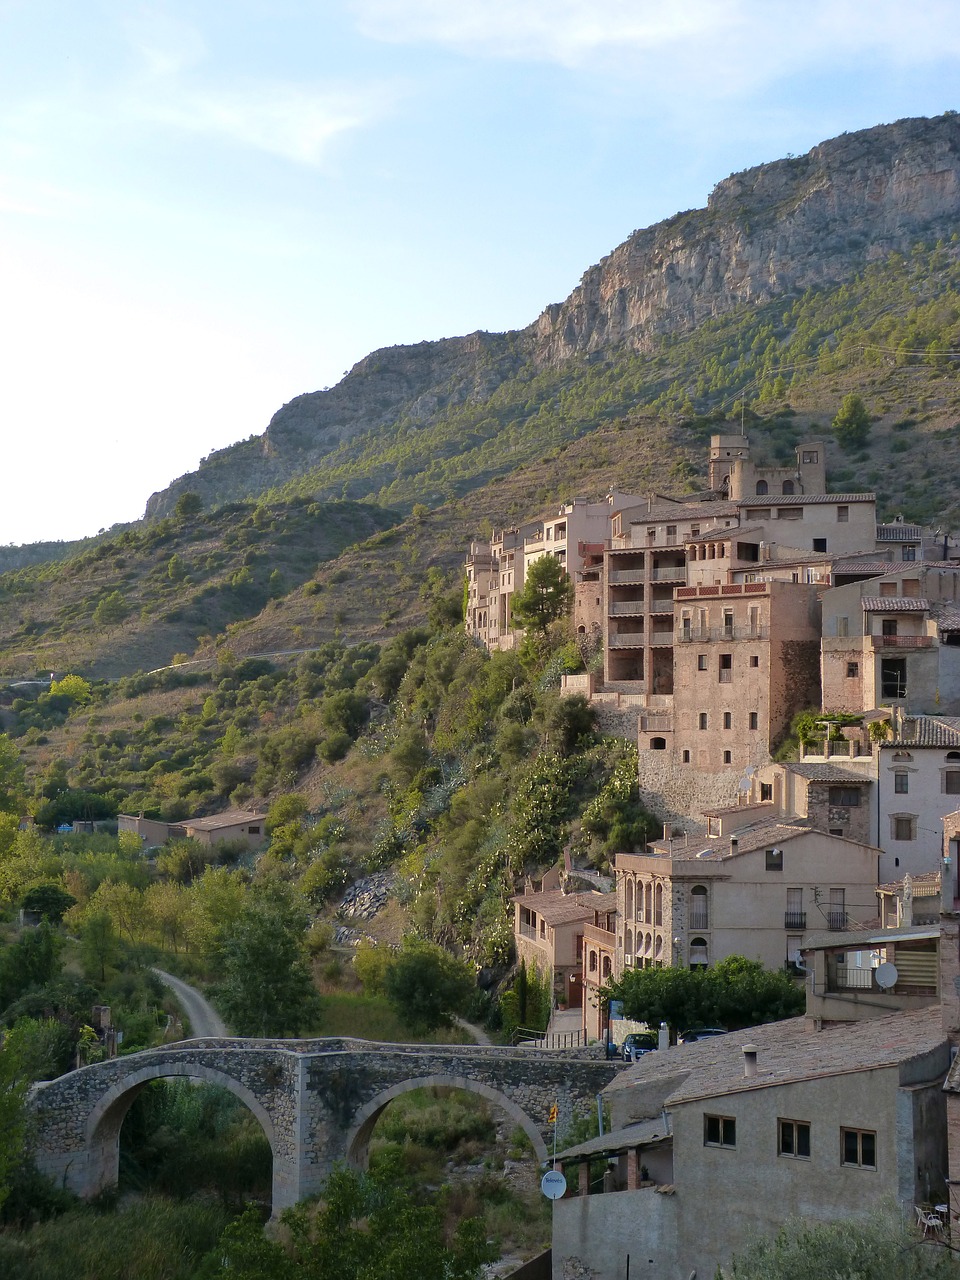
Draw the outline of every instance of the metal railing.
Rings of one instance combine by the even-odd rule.
[[[806,911],[787,910],[784,915],[784,928],[806,930]]]
[[[847,912],[843,909],[830,909],[827,914],[829,931],[843,931],[847,929],[849,918]]]
[[[611,585],[622,584],[628,585],[635,584],[642,584],[645,579],[644,569],[623,570],[611,570],[608,579]]]
[[[631,616],[640,615],[645,612],[645,605],[643,600],[635,601],[611,602],[609,609],[610,616]]]
[[[627,633],[611,634],[608,638],[608,644],[610,648],[632,648],[643,647],[645,643],[645,636],[643,632]]]
[[[511,1043],[514,1047],[522,1043],[533,1044],[538,1048],[545,1049],[567,1049],[580,1047],[585,1044],[582,1029],[560,1032],[547,1032],[523,1027],[515,1029],[511,1037]]]
[[[674,566],[662,566],[654,568],[651,573],[651,581],[685,581],[686,577],[686,564],[681,564]]]

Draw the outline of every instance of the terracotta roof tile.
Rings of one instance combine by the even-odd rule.
[[[929,610],[931,604],[926,598],[912,597],[905,597],[863,596],[862,601],[862,606],[865,612],[925,612]]]

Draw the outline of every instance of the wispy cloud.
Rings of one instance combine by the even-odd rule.
[[[667,5],[661,0],[455,0],[348,0],[362,33],[381,41],[432,43],[483,56],[557,63],[570,68],[609,66],[648,73],[660,82],[671,82],[682,92],[685,77],[696,73],[722,84],[738,80],[747,89],[816,60],[831,65],[840,59],[879,55],[895,64],[939,59],[960,50],[955,0],[915,0],[906,16],[902,0],[875,0],[867,7],[859,0],[692,0]]]

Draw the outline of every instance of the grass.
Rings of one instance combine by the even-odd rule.
[[[382,1042],[440,1044],[472,1044],[472,1038],[458,1027],[439,1030],[421,1035],[411,1032],[384,998],[351,992],[333,992],[322,996],[322,1032],[323,1036],[350,1037]]]

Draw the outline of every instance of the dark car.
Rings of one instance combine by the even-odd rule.
[[[683,1044],[696,1042],[700,1040],[728,1034],[727,1028],[711,1027],[698,1027],[681,1032],[678,1036],[678,1043]]]
[[[658,1049],[658,1035],[652,1031],[642,1033],[631,1033],[627,1035],[622,1043],[620,1052],[624,1061],[631,1061],[635,1058]]]

